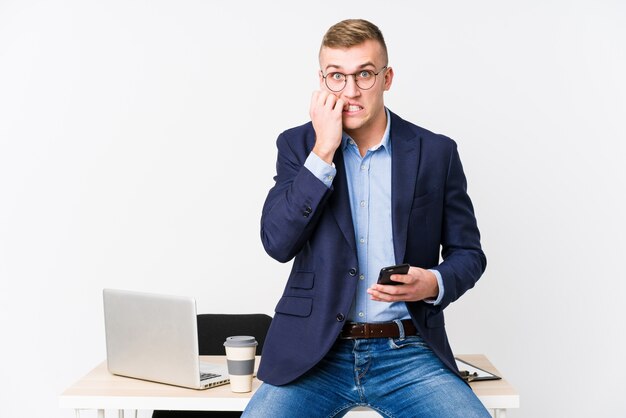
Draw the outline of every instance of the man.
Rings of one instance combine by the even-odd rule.
[[[285,131],[277,140],[278,154],[275,184],[267,196],[261,219],[261,239],[268,254],[280,262],[295,261],[266,340],[258,376],[263,382],[244,413],[244,417],[340,417],[356,406],[368,406],[386,417],[490,417],[487,411],[459,376],[445,332],[443,309],[474,285],[487,266],[455,142],[405,121],[385,108],[382,95],[391,88],[394,72],[388,65],[386,45],[378,27],[364,20],[344,20],[328,29],[319,52],[321,89],[313,94],[310,106],[311,123]],[[408,273],[391,275],[394,285],[376,284],[381,267],[403,263],[411,264]]]

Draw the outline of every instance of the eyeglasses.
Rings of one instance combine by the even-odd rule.
[[[367,90],[373,87],[376,81],[376,76],[385,70],[388,66],[384,66],[378,73],[371,70],[362,70],[353,74],[346,74],[339,72],[331,72],[322,76],[328,89],[334,92],[340,92],[346,87],[348,76],[353,76],[356,84],[361,90]]]

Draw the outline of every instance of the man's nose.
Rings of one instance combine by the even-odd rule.
[[[352,74],[346,76],[346,84],[342,92],[345,96],[351,97],[355,97],[356,96],[360,93],[360,89],[358,87],[356,83],[356,75]]]

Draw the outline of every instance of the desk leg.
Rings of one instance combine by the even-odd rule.
[[[105,411],[101,409],[100,408],[97,412],[98,418],[105,418]],[[79,409],[75,409],[75,412],[76,418],[80,418],[81,416],[81,410]]]
[[[496,408],[498,409],[494,409],[494,418],[506,418],[506,409]]]

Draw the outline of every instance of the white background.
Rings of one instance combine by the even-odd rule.
[[[199,312],[272,312],[290,267],[269,259],[259,240],[259,214],[274,173],[276,136],[284,129],[307,122],[310,93],[317,85],[317,52],[321,36],[330,25],[347,17],[364,17],[377,23],[385,35],[396,76],[385,102],[394,112],[428,129],[448,135],[458,142],[488,257],[488,269],[476,288],[447,310],[447,326],[455,353],[485,353],[521,394],[521,409],[509,412],[512,418],[626,416],[625,377],[625,220],[626,5],[619,1],[369,1],[349,2],[71,1],[0,0],[0,373],[0,417],[72,417],[72,411],[58,409],[58,394],[105,358],[101,293],[104,286],[196,296]]]

